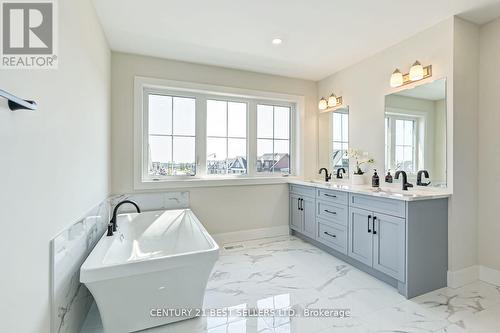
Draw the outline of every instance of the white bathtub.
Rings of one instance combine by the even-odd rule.
[[[117,333],[132,332],[181,320],[191,318],[197,315],[195,311],[177,316],[165,316],[166,311],[158,312],[157,309],[201,309],[205,290],[209,275],[218,257],[219,247],[190,209],[180,209],[118,215],[117,221],[118,229],[112,237],[103,236],[82,266],[80,272],[80,281],[88,287],[96,301],[106,333]]]

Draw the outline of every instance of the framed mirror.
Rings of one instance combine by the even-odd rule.
[[[446,79],[441,79],[429,83],[420,85],[414,88],[396,92],[385,97],[385,165],[386,173],[390,171],[393,176],[396,171],[401,170],[406,172],[410,181],[415,184],[418,171],[425,170],[429,174],[422,173],[422,183],[429,186],[446,187],[447,181],[446,146],[447,130]]]

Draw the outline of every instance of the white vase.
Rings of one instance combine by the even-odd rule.
[[[352,185],[363,185],[365,184],[365,180],[364,175],[353,174],[351,177],[351,181]]]

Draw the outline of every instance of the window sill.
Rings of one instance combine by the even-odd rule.
[[[299,177],[289,176],[277,176],[279,177],[271,176],[264,176],[260,177],[214,177],[192,178],[188,178],[172,180],[167,179],[153,180],[143,180],[139,182],[136,181],[134,186],[135,190],[151,190],[172,189],[189,188],[212,187],[237,186],[258,185],[286,184],[291,180],[295,180]]]

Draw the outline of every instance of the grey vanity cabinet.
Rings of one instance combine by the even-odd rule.
[[[316,232],[315,200],[315,199],[309,196],[308,189],[295,186],[291,187],[291,191],[296,190],[290,193],[290,228],[314,239]]]
[[[291,193],[290,196],[290,227],[294,230],[298,231],[302,231],[303,227],[303,220],[301,208],[301,198],[299,195]]]
[[[402,218],[392,216],[358,208],[351,208],[350,212],[349,233],[349,256],[365,264],[402,282],[405,282],[405,228],[406,220]]]
[[[405,219],[377,213],[374,213],[373,220],[373,268],[395,278],[401,282],[405,282],[405,229],[406,221]]]
[[[344,261],[391,285],[408,299],[447,286],[448,256],[448,197],[435,197],[406,200],[384,197],[376,193],[367,193],[351,192],[325,188],[321,186],[290,184],[290,226],[292,233],[334,255]]]
[[[350,215],[348,233],[349,236],[348,241],[348,255],[353,258],[369,266],[372,266],[373,260],[373,238],[371,226],[371,220],[373,213],[366,210],[355,208],[350,208]]]
[[[307,197],[303,197],[302,205],[303,221],[303,233],[307,236],[314,238],[316,233],[316,227],[315,204],[315,200]]]

